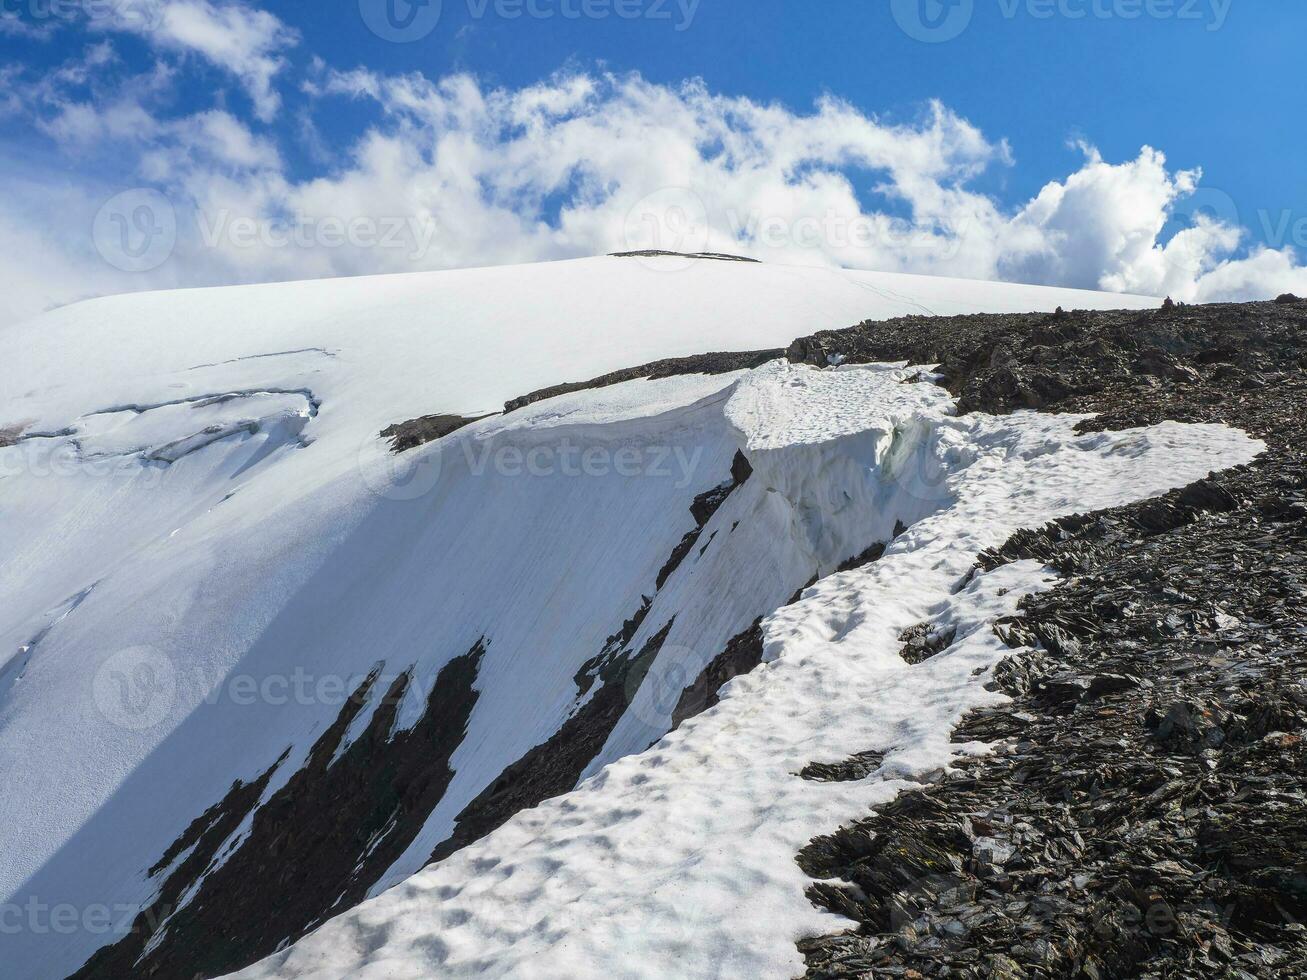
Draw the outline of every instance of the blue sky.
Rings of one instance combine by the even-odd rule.
[[[958,37],[945,43],[922,43],[901,30],[886,0],[820,0],[814,2],[700,0],[684,30],[683,8],[668,0],[669,20],[507,19],[471,16],[474,0],[446,0],[437,27],[420,43],[392,44],[381,41],[332,3],[313,7],[280,0],[266,5],[305,32],[305,47],[340,65],[360,64],[436,75],[468,69],[491,81],[514,86],[531,84],[569,62],[638,70],[652,81],[672,83],[698,75],[714,90],[804,108],[825,92],[837,94],[870,113],[909,116],[927,99],[938,98],[992,136],[1008,138],[1020,163],[992,188],[1010,200],[1028,198],[1045,182],[1074,169],[1079,155],[1067,140],[1081,136],[1096,144],[1109,160],[1133,156],[1144,143],[1158,147],[1179,167],[1203,166],[1206,184],[1221,188],[1250,209],[1307,206],[1302,167],[1293,162],[1307,154],[1307,131],[1291,122],[1303,109],[1307,86],[1300,65],[1302,39],[1307,36],[1307,4],[1205,0],[1167,19],[1087,16],[1080,20],[1035,16],[1040,6],[977,0],[970,23]],[[1089,0],[1069,0],[1067,10],[1094,10]]]
[[[1213,0],[827,0],[426,0],[348,0],[319,4],[265,0],[3,0],[0,141],[9,200],[0,197],[0,242],[9,247],[39,233],[40,272],[20,271],[25,297],[2,321],[84,295],[128,289],[564,257],[609,247],[632,203],[676,185],[693,197],[713,243],[773,259],[1029,280],[1210,299],[1263,293],[1302,282],[1307,209],[1298,159],[1305,145],[1300,49],[1307,13],[1303,4]],[[397,255],[296,240],[273,256],[203,234],[219,211],[271,222],[292,213],[358,219],[372,199],[389,201],[377,220],[416,215],[439,227],[438,246]],[[123,271],[88,228],[113,194],[149,192],[164,199],[178,239],[159,266]],[[828,231],[799,244],[791,228],[804,207],[849,222],[878,223],[877,247],[858,249]],[[762,216],[791,229],[770,244],[739,230]],[[649,140],[650,166],[633,166],[618,150],[633,138]],[[885,222],[896,222],[930,240],[907,250]],[[458,144],[476,145],[478,157],[459,172]],[[495,155],[522,160],[517,171],[487,162]],[[498,228],[494,242],[476,240],[482,226]],[[557,101],[577,77],[590,86]],[[1166,254],[1173,235],[1198,231]],[[558,143],[553,156],[527,151]]]

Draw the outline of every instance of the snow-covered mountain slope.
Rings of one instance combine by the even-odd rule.
[[[948,416],[948,396],[898,370],[866,366],[823,372],[776,362],[740,379],[724,408],[756,470],[708,526],[739,520],[737,535],[759,527],[782,553],[792,548],[820,558],[848,551],[841,539],[873,540],[891,520],[907,524],[874,563],[826,577],[761,624],[765,666],[728,684],[721,702],[640,755],[638,740],[618,744],[625,753],[573,792],[519,814],[498,831],[323,927],[293,947],[238,975],[246,980],[463,977],[794,977],[805,969],[796,941],[848,925],[805,901],[808,880],[793,858],[809,839],[867,811],[979,745],[950,745],[950,734],[966,709],[1007,700],[987,690],[991,670],[1009,651],[989,627],[1056,578],[1037,562],[1021,561],[973,577],[974,557],[1022,526],[1037,526],[1058,515],[1138,500],[1255,456],[1262,444],[1224,426],[1164,424],[1143,430],[1075,436],[1076,415]],[[632,702],[632,713],[656,718],[658,692],[680,692],[681,668],[701,663],[687,650],[676,663],[657,661]],[[899,655],[903,630],[930,621],[948,635],[941,654],[911,667]],[[862,752],[885,756],[868,777],[840,783],[802,778],[812,764],[839,763]]]
[[[514,814],[597,774],[584,793],[625,785],[616,797],[581,796],[609,809],[673,745],[698,754],[722,724],[745,740],[694,781],[649,790],[664,802],[742,774],[736,801],[686,813],[707,835],[726,824],[757,835],[758,868],[808,824],[769,824],[757,801],[780,785],[774,768],[752,775],[742,753],[793,741],[776,763],[829,753],[842,701],[814,707],[803,685],[832,683],[818,656],[850,657],[813,646],[739,683],[717,711],[692,719],[724,679],[755,664],[764,618],[811,582],[882,544],[929,566],[909,610],[943,600],[969,557],[1014,523],[1150,492],[1248,456],[1254,447],[1222,431],[1178,427],[1125,437],[1076,439],[1065,422],[953,423],[939,388],[899,382],[889,369],[824,372],[773,365],[745,373],[638,381],[538,402],[395,458],[379,430],[425,413],[479,415],[535,388],[697,351],[780,347],[806,332],[900,314],[1154,305],[1152,300],[1030,287],[708,261],[606,258],[514,268],[121,296],[61,309],[0,334],[0,582],[0,908],[0,952],[7,977],[64,977],[100,950],[85,975],[125,975],[140,962],[163,976],[219,973],[246,964],[500,826]],[[508,899],[493,850],[538,837],[539,861],[555,865],[539,821],[573,806],[547,833],[592,835],[594,815],[570,796],[521,818],[433,871]],[[794,636],[849,631],[876,588],[846,572],[766,623],[770,659]],[[916,683],[902,688],[902,709],[932,724],[977,695],[967,679],[926,708]],[[493,953],[487,905],[464,921],[488,966],[534,950],[503,933]],[[847,685],[850,698],[895,688],[872,655]],[[866,787],[812,796],[813,814],[835,815],[866,801]],[[415,939],[450,970],[471,968],[458,941]],[[777,728],[770,701],[801,707],[829,724]],[[764,730],[724,720],[753,694]],[[1047,488],[1014,491],[1021,465],[1036,468]],[[789,857],[766,872],[785,879],[771,902],[795,889]],[[633,820],[652,831],[667,812],[645,807]],[[685,863],[707,843],[664,872],[696,889]],[[720,910],[724,891],[703,885],[703,910]],[[685,723],[656,750],[601,772]],[[607,900],[598,892],[568,915],[594,914]],[[943,748],[928,741],[911,756],[937,761]],[[416,882],[378,901],[407,901]],[[1072,487],[1076,467],[1095,477]]]

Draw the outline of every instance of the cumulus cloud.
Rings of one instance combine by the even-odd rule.
[[[418,256],[397,251],[362,254],[344,248],[327,257],[337,273],[381,268],[444,267],[553,258],[640,247],[740,250],[781,261],[986,273],[991,265],[957,248],[961,224],[989,225],[997,221],[994,203],[960,185],[1008,155],[1006,149],[939,104],[908,123],[881,123],[830,97],[806,114],[712,94],[700,82],[671,87],[651,84],[638,76],[568,76],[519,90],[486,89],[468,75],[433,81],[420,75],[386,76],[358,70],[323,73],[307,87],[319,100],[346,98],[373,105],[380,118],[339,163],[333,175],[297,184],[279,183],[268,173],[242,187],[198,181],[187,189],[204,212],[261,213],[276,192],[275,211],[314,216],[413,216],[438,230],[430,248]],[[851,171],[862,172],[868,192],[910,206],[911,221],[863,211]],[[285,265],[290,255],[259,255],[258,264]]]
[[[35,83],[23,86],[34,127],[51,139],[72,158],[112,159],[124,156],[136,174],[154,183],[165,182],[178,173],[194,170],[196,163],[241,168],[275,168],[281,164],[278,152],[270,137],[255,135],[245,123],[226,110],[206,110],[187,115],[169,116],[164,112],[176,77],[176,68],[161,60],[144,72],[119,74],[109,86],[95,71],[118,61],[109,41],[88,46],[83,54],[42,75]],[[22,100],[15,96],[14,111],[24,108]]]
[[[1219,262],[1197,282],[1195,288],[1184,293],[1197,302],[1230,302],[1253,298],[1267,298],[1282,292],[1291,292],[1307,297],[1307,267],[1297,264],[1295,254],[1289,249],[1272,249],[1263,247],[1257,249],[1248,257],[1238,261]]]
[[[1245,253],[1238,209],[1204,187],[1199,170],[1171,170],[1161,151],[1145,146],[1135,158],[1111,163],[1086,144],[1081,167],[1016,208],[1006,208],[974,186],[985,171],[1013,165],[1011,149],[937,102],[912,119],[879,119],[831,96],[804,111],[713,93],[698,81],[668,87],[631,75],[570,73],[521,89],[487,87],[472,76],[385,75],[361,69],[341,73],[316,60],[301,88],[310,100],[296,128],[316,140],[313,119],[344,99],[371,109],[375,123],[313,178],[296,179],[286,170],[275,144],[226,111],[163,119],[151,107],[145,80],[118,97],[79,102],[52,96],[31,109],[47,132],[71,145],[87,140],[119,141],[137,182],[163,191],[177,208],[179,237],[171,258],[159,268],[117,279],[123,289],[472,266],[568,257],[647,247],[744,253],[770,261],[1023,281],[1173,296],[1185,300],[1263,298],[1287,289],[1307,290],[1307,273],[1289,247]],[[146,116],[124,128],[135,106]]]
[[[239,79],[252,101],[258,118],[266,122],[275,116],[280,106],[280,96],[273,84],[274,78],[287,64],[281,53],[298,42],[297,32],[271,13],[239,3],[216,3],[209,0],[122,0],[112,8],[112,16],[96,21],[97,27],[139,34],[163,50],[193,53],[220,69],[231,73]]]

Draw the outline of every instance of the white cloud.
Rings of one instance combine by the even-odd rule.
[[[141,173],[152,182],[164,184],[198,173],[207,175],[216,170],[227,172],[258,172],[278,169],[281,165],[280,156],[275,146],[266,138],[256,136],[239,120],[226,111],[210,110],[160,124],[155,147],[143,156]]]
[[[246,124],[225,110],[209,110],[182,116],[167,116],[164,112],[177,71],[166,62],[157,62],[144,73],[119,76],[113,85],[106,85],[96,71],[118,60],[109,42],[100,42],[41,77],[37,83],[10,89],[26,92],[26,100],[14,95],[13,111],[29,110],[32,124],[74,158],[124,159],[130,172],[154,183],[168,183],[179,174],[210,166],[249,170],[280,167],[280,155],[270,138],[255,136]],[[73,97],[70,93],[89,88],[89,93]]]
[[[152,109],[169,89],[175,78],[174,70],[164,62],[156,62],[149,71],[132,75],[111,74],[107,69],[119,63],[111,42],[104,41],[86,47],[81,54],[23,84],[12,86],[16,107],[28,109],[33,126],[75,157],[105,153],[114,142],[131,141],[144,144],[156,137],[160,128]]]
[[[1251,297],[1260,298],[1272,297],[1283,292],[1292,292],[1301,296],[1307,296],[1307,267],[1299,265],[1293,251],[1289,249],[1276,250],[1261,248],[1242,261],[1220,263],[1211,271],[1202,277],[1192,295],[1195,302],[1214,302],[1237,301]]]
[[[120,99],[101,105],[91,101],[78,102],[60,101],[53,117],[39,121],[38,126],[50,137],[71,148],[102,148],[107,141],[149,139],[157,134],[158,124],[146,108],[133,99]]]
[[[467,74],[432,80],[420,74],[389,76],[367,71],[334,72],[318,62],[302,86],[322,114],[342,97],[375,107],[376,123],[313,179],[294,179],[274,146],[226,111],[160,120],[145,97],[95,100],[93,109],[53,97],[45,105],[42,126],[68,143],[120,140],[137,181],[164,190],[177,206],[181,238],[171,259],[154,272],[114,279],[121,289],[398,271],[551,259],[641,247],[734,251],[773,261],[1017,280],[1149,293],[1187,300],[1265,298],[1287,289],[1307,293],[1307,274],[1289,248],[1242,255],[1238,214],[1201,215],[1201,172],[1169,170],[1163,153],[1145,146],[1134,159],[1112,164],[1086,145],[1083,166],[1016,209],[1005,209],[972,185],[987,168],[1012,165],[1012,152],[939,103],[911,121],[878,119],[830,96],[806,112],[712,93],[700,81],[664,87],[635,76],[568,74],[522,89],[487,88]],[[337,233],[369,222],[402,225],[386,246],[367,234]],[[1198,216],[1176,235],[1167,231],[1189,210]],[[311,116],[303,116],[296,131],[316,134]],[[90,223],[86,215],[68,233],[75,240]],[[133,105],[146,113],[131,124]]]
[[[287,64],[280,52],[298,43],[297,32],[271,13],[239,3],[216,3],[209,0],[124,0],[115,9],[113,18],[98,22],[101,26],[142,35],[161,49],[196,53],[220,69],[230,72],[240,80],[254,104],[256,116],[265,122],[274,118],[280,106],[280,97],[273,85],[274,78]]]

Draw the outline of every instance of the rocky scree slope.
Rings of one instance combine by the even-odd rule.
[[[854,930],[802,942],[810,978],[890,976],[1007,977],[1278,977],[1307,975],[1307,656],[1307,305],[1286,297],[1276,303],[1167,308],[1152,312],[902,319],[802,338],[788,349],[791,359],[815,363],[903,358],[939,364],[963,411],[1003,413],[1023,408],[1102,413],[1081,429],[1123,428],[1168,419],[1227,423],[1264,439],[1270,449],[1258,459],[1150,501],[1061,520],[1022,532],[978,559],[979,572],[1029,557],[1049,564],[1066,577],[1056,588],[1023,599],[1019,614],[993,627],[1017,652],[997,668],[992,683],[1011,703],[971,713],[955,731],[955,742],[992,742],[992,754],[963,762],[939,783],[902,795],[870,816],[810,842],[797,859],[815,879],[810,899],[859,923]],[[904,635],[903,657],[916,664],[949,644],[928,622]],[[862,778],[869,760],[856,757],[823,778]]]

